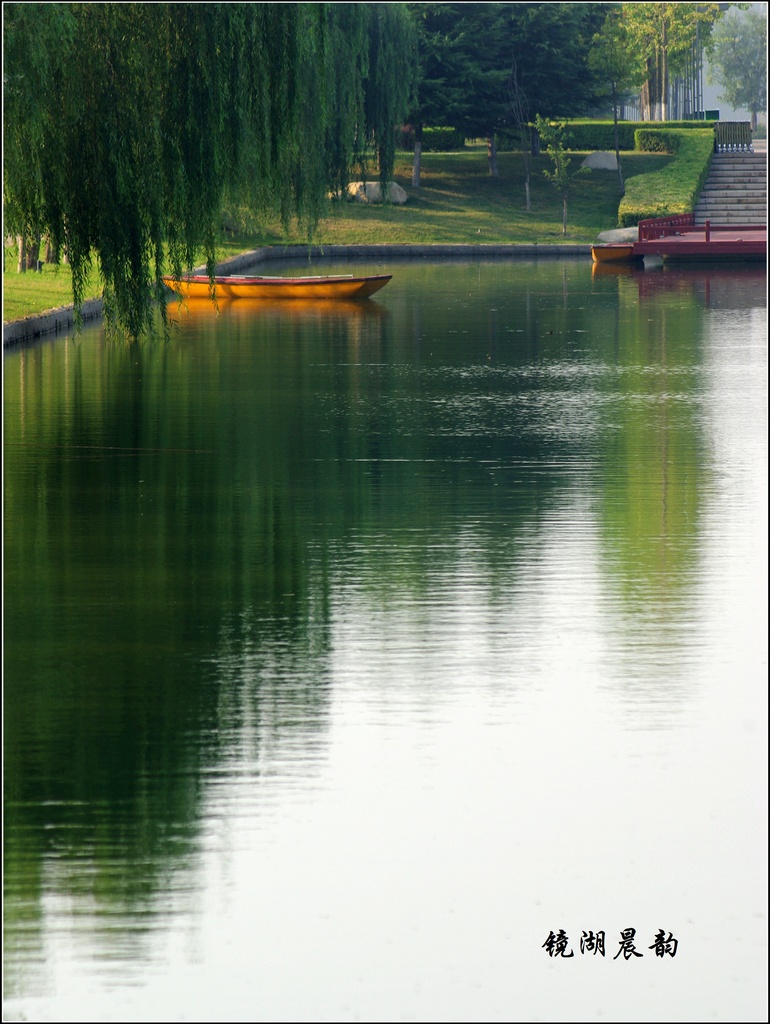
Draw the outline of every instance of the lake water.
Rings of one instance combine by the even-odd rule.
[[[170,336],[132,345],[106,338],[100,326],[5,355],[5,1018],[12,1021],[766,1020],[767,324],[765,266],[595,273],[589,261],[409,262],[333,267],[333,271],[393,272],[390,285],[368,304],[223,304],[219,316],[198,302],[175,316]]]

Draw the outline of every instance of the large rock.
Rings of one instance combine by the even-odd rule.
[[[348,185],[348,191],[349,195],[361,202],[376,203],[382,202],[382,190],[379,182],[353,182]],[[407,202],[407,195],[403,188],[394,182],[389,182],[387,186],[387,201],[400,206]]]
[[[617,160],[615,154],[607,151],[595,151],[585,158],[580,166],[598,170],[617,171]]]
[[[613,229],[602,232],[597,236],[597,242],[602,243],[613,243],[634,242],[638,241],[638,226],[625,228]]]

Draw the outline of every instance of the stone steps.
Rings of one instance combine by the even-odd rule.
[[[764,181],[758,180],[755,184],[742,182],[728,185],[722,184],[712,188],[704,189],[701,193],[700,198],[706,198],[719,199],[739,196],[746,199],[766,197],[766,185]]]
[[[713,158],[707,181],[698,199],[694,213],[696,224],[703,224],[707,219],[713,224],[767,224],[767,153],[716,153]]]
[[[748,210],[744,208],[733,212],[722,209],[714,211],[700,211],[694,222],[697,225],[704,225],[707,220],[714,226],[729,225],[754,226],[763,226],[766,222],[766,211]]]
[[[712,209],[721,207],[730,208],[737,206],[744,205],[754,208],[764,208],[766,204],[766,192],[746,192],[738,189],[734,192],[727,192],[704,196],[702,195],[698,203],[699,208],[708,208]]]
[[[761,170],[746,170],[739,174],[729,170],[710,172],[707,185],[716,185],[723,182],[732,183],[735,181],[744,182],[764,182],[766,179],[766,174]]]
[[[741,173],[731,172],[719,172],[710,174],[707,183],[707,187],[716,186],[727,183],[731,185],[734,183],[744,183],[748,184],[763,183],[766,179],[766,174],[759,170],[754,171],[745,171]]]

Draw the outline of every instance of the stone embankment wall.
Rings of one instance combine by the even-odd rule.
[[[20,344],[28,343],[44,335],[69,330],[74,324],[74,307],[70,305],[53,309],[38,315],[33,315],[3,324],[3,347],[5,348]],[[103,303],[101,299],[91,299],[81,305],[81,317],[84,322],[100,317],[103,312]]]

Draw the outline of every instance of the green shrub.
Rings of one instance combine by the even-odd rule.
[[[517,152],[521,150],[521,143],[518,131],[501,130],[495,133],[495,140],[498,153],[509,152]]]
[[[465,145],[466,140],[464,134],[456,129],[449,127],[424,127],[422,131],[422,148],[424,152],[450,152],[461,150]],[[404,151],[411,151],[414,147],[415,137],[414,128],[408,124],[397,130],[397,149]]]
[[[582,151],[614,151],[615,145],[614,122],[570,122],[569,127],[573,148]],[[633,123],[618,121],[618,137],[619,149],[628,151],[634,148],[633,139]]]
[[[683,132],[661,128],[644,127],[635,131],[634,136],[636,150],[642,152],[653,152],[675,154],[679,151]]]
[[[615,146],[614,135],[614,123],[610,120],[595,121],[584,120],[568,121],[568,131],[571,137],[571,148],[580,151],[614,151]],[[619,149],[623,151],[631,151],[636,148],[635,135],[637,131],[643,129],[666,130],[704,130],[704,121],[694,121],[644,122],[635,121],[618,121],[618,137]]]
[[[604,121],[566,120],[570,148],[577,151],[615,151],[615,131],[613,121]],[[618,121],[618,145],[620,150],[627,152],[637,150],[636,133],[644,130],[659,131],[705,130],[703,121],[642,122],[637,121]],[[498,152],[518,151],[520,147],[519,134],[515,131],[503,129],[496,136]],[[713,133],[713,124],[707,129]],[[548,118],[555,121],[565,119]]]
[[[637,142],[640,149],[647,152],[671,153],[675,158],[659,171],[628,178],[625,184],[625,194],[619,205],[618,222],[620,227],[634,226],[644,219],[684,214],[693,212],[699,195],[705,183],[713,153],[713,129],[701,127],[700,131],[637,128]]]

